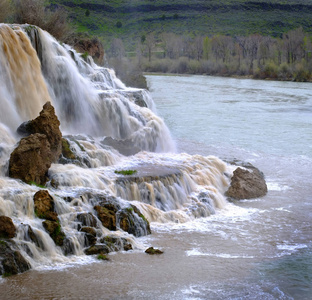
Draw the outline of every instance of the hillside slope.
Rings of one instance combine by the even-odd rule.
[[[283,33],[295,28],[302,27],[307,32],[312,33],[312,2],[307,0],[288,1],[278,0],[274,1],[262,0],[258,1],[230,0],[193,0],[192,2],[184,0],[115,0],[111,1],[99,0],[84,1],[80,0],[55,0],[49,2],[65,7],[78,30],[102,37],[104,41],[116,36],[122,38],[129,46],[135,43],[142,34],[152,31],[157,33],[166,32],[172,32],[178,34],[203,35],[223,34],[230,35],[247,35],[253,33],[258,33],[264,35],[279,36]]]

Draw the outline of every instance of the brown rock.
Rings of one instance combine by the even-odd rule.
[[[162,251],[158,249],[154,249],[153,247],[150,247],[144,252],[151,255],[159,254],[163,254],[163,251]]]
[[[103,64],[104,60],[104,48],[102,44],[99,40],[95,38],[91,39],[86,37],[81,37],[79,40],[77,37],[74,41],[74,46],[75,50],[81,53],[88,53],[93,59],[97,64]]]
[[[86,255],[104,254],[108,254],[110,251],[110,250],[107,245],[95,244],[97,245],[94,245],[90,247],[84,251]]]
[[[13,238],[16,234],[16,229],[12,220],[12,219],[6,216],[0,216],[0,238]]]
[[[118,222],[121,229],[137,237],[143,236],[146,235],[151,234],[150,226],[149,223],[143,215],[138,208],[133,205],[129,207],[124,209],[121,209],[118,213]]]
[[[77,219],[80,223],[81,221],[82,226],[92,227],[96,227],[97,225],[97,221],[93,214],[91,213],[81,213],[77,215]]]
[[[258,169],[254,167],[248,169],[244,169],[239,167],[234,171],[230,187],[226,193],[227,196],[234,199],[247,199],[256,198],[264,196],[267,192],[267,186],[263,175]]]
[[[4,241],[0,241],[0,275],[7,276],[8,276],[24,272],[30,269],[30,265],[21,254],[17,249],[17,247],[13,240],[8,240]]]
[[[51,151],[52,155],[52,162],[56,162],[62,152],[62,134],[59,128],[60,123],[55,113],[54,108],[49,101],[43,107],[42,111],[41,111],[39,116],[35,119],[28,122],[24,123],[24,131],[29,134],[33,134],[38,133],[46,135],[47,138],[50,144]]]
[[[47,190],[41,190],[37,192],[36,192],[34,196],[34,207],[35,213],[39,218],[46,219],[53,221],[57,221],[57,214],[54,207],[55,206],[54,201],[52,197]]]
[[[58,221],[54,221],[46,220],[47,221],[43,221],[42,224],[45,229],[53,240],[57,246],[63,246],[64,242],[65,235],[61,228],[61,227]]]
[[[115,209],[110,209],[103,206],[98,205],[93,208],[96,210],[99,219],[102,223],[104,227],[108,228],[110,230],[116,230],[116,217],[115,213],[116,213]]]
[[[18,146],[12,153],[10,157],[9,166],[9,176],[13,178],[20,179],[27,183],[31,183],[33,182],[37,184],[44,185],[47,180],[47,172],[51,165],[53,156],[50,148],[50,144],[47,139],[46,135],[40,134],[37,133],[21,139]]]

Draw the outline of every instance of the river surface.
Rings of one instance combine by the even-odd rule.
[[[0,299],[312,299],[312,189],[311,178],[312,156],[312,87],[310,83],[260,81],[200,76],[147,76],[148,84],[159,115],[165,120],[177,144],[178,151],[192,154],[215,155],[228,162],[237,161],[250,162],[261,170],[265,175],[269,190],[268,194],[263,198],[239,201],[227,204],[225,208],[218,210],[215,215],[181,224],[169,223],[164,224],[152,223],[152,235],[138,239],[141,244],[162,249],[165,254],[158,256],[149,256],[139,251],[109,254],[109,262],[82,260],[77,264],[32,270],[22,274],[0,280]]]

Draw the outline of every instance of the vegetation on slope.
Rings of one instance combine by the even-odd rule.
[[[163,32],[169,32],[180,35],[204,35],[211,36],[216,34],[245,36],[257,33],[263,35],[280,36],[287,31],[301,27],[307,32],[312,33],[312,5],[310,0],[292,0],[288,1],[278,0],[260,0],[256,1],[234,0],[196,0],[192,1],[182,0],[116,0],[112,1],[96,0],[87,1],[77,0],[55,0],[50,2],[54,4],[61,5],[67,10],[72,20],[77,26],[79,31],[87,31],[91,34],[99,36],[105,41],[110,42],[112,38],[121,38],[125,43],[127,50],[135,48],[136,41],[144,34],[154,31],[157,35]]]

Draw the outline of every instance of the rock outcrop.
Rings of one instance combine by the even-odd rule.
[[[24,123],[18,128],[18,132],[26,137],[21,139],[17,147],[11,154],[9,164],[9,176],[13,178],[20,179],[27,183],[35,183],[43,186],[48,181],[47,173],[52,163],[57,161],[62,151],[62,135],[59,128],[60,123],[50,102],[47,102],[40,113],[40,116],[33,120]]]
[[[0,238],[13,238],[16,234],[16,229],[12,220],[12,219],[6,216],[0,216]]]
[[[104,64],[104,48],[101,42],[96,38],[91,39],[87,37],[82,37],[80,38],[75,38],[74,42],[73,42],[75,50],[81,53],[86,53],[92,57],[95,62],[96,63],[100,65]]]
[[[257,198],[266,195],[267,191],[267,186],[263,175],[258,169],[254,167],[250,167],[247,169],[238,167],[234,172],[231,180],[231,184],[226,194],[229,197],[236,200]]]

